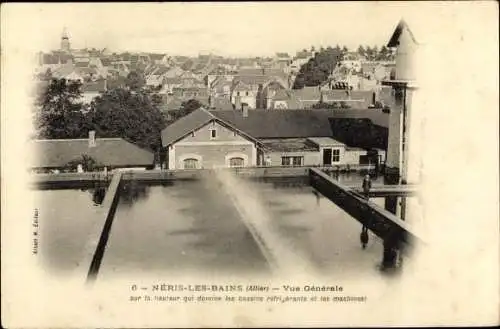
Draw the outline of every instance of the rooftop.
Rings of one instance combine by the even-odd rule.
[[[292,138],[288,139],[261,139],[262,144],[270,151],[279,152],[311,152],[318,151],[318,147],[312,143],[306,138]]]
[[[151,166],[154,162],[154,154],[131,143],[121,138],[96,138],[96,147],[89,147],[88,139],[58,139],[36,140],[31,142],[39,156],[34,157],[34,162],[31,167],[40,168],[58,168],[63,167],[71,161],[79,158],[84,154],[88,155],[100,163],[106,166],[118,167],[139,166]]]

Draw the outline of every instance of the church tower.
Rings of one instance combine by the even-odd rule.
[[[70,52],[70,43],[68,34],[66,28],[64,28],[63,31],[61,39],[61,50],[68,53]]]

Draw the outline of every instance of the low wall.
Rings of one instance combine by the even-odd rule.
[[[119,198],[119,190],[121,183],[122,173],[118,172],[113,175],[113,178],[109,186],[102,204],[101,205],[101,213],[103,217],[101,233],[90,263],[87,278],[87,283],[92,283],[97,276],[104,254],[114,218]]]
[[[145,182],[179,180],[188,180],[199,179],[213,171],[213,169],[187,169],[183,170],[123,170],[110,172],[106,174],[102,172],[69,173],[49,174],[33,174],[30,183],[30,188],[41,189],[78,188],[89,188],[107,186],[116,173],[122,173],[122,181],[136,180]],[[326,172],[344,172],[370,170],[375,170],[374,165],[336,165],[327,167],[313,166],[287,167],[282,166],[264,167],[223,168],[218,170],[222,170],[231,171],[241,176],[251,178],[297,177],[307,177],[309,168],[314,167]]]

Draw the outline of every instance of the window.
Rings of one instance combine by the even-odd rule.
[[[332,156],[332,162],[339,162],[340,160],[340,150],[338,149],[333,149]]]
[[[230,167],[243,167],[244,165],[244,159],[240,157],[234,157],[230,159],[229,163]]]
[[[216,137],[216,131],[215,129],[211,129],[210,132],[210,137],[211,139],[215,139]]]
[[[299,156],[288,156],[286,157],[282,157],[282,166],[302,166],[303,164],[303,157]]]
[[[185,159],[183,162],[184,165],[184,169],[197,169],[198,167],[198,161],[197,159],[189,158],[190,159]]]
[[[249,96],[249,92],[247,90],[246,95],[247,96]]]
[[[240,96],[240,92],[238,90],[237,95],[238,96]]]

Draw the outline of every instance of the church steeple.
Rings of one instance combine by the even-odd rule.
[[[66,52],[70,52],[70,43],[68,33],[66,27],[64,27],[61,38],[61,50]]]

